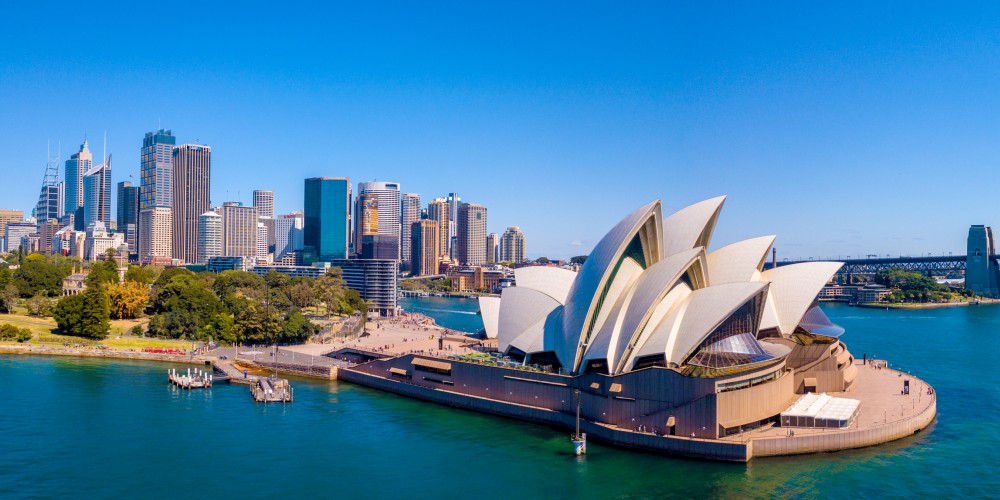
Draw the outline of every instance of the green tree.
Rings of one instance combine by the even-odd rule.
[[[234,315],[234,323],[233,330],[237,340],[246,343],[267,343],[279,340],[276,335],[281,331],[281,324],[274,312],[268,313],[256,303],[251,302]]]
[[[306,340],[319,332],[319,326],[314,324],[307,319],[300,313],[296,311],[289,314],[282,328],[282,341],[287,342],[300,342]]]
[[[317,280],[316,287],[317,296],[318,300],[324,303],[328,317],[330,316],[333,308],[338,308],[340,302],[344,295],[344,282],[342,278],[342,270],[338,267],[329,269],[326,275],[322,276]]]
[[[0,268],[0,313],[12,313],[16,304],[19,294],[17,288],[14,284],[13,274],[8,268]]]
[[[316,292],[313,280],[306,278],[302,280],[291,284],[286,288],[286,292],[292,304],[301,309],[313,306],[316,302]]]
[[[88,276],[86,280],[87,286],[90,287],[118,283],[119,277],[117,270],[117,263],[113,260],[99,260],[92,265]]]
[[[136,282],[145,285],[151,285],[155,281],[162,271],[162,268],[154,266],[145,266],[129,265],[125,275],[125,280],[127,281]]]
[[[51,315],[53,306],[51,300],[44,296],[45,295],[40,294],[28,300],[26,304],[29,316],[46,317]]]
[[[542,264],[547,264],[551,263],[551,260],[546,257],[542,256],[535,260],[535,263]]]
[[[101,287],[88,287],[83,293],[62,298],[55,307],[54,314],[59,329],[65,334],[97,339],[102,339],[107,337],[110,327],[110,314],[107,295]]]
[[[585,263],[587,259],[587,255],[582,255],[578,256],[575,256],[570,259],[570,263],[577,264],[581,265]]]
[[[22,343],[30,340],[32,336],[31,332],[26,328],[20,328],[10,324],[2,324],[0,327],[0,340],[13,340]]]
[[[149,330],[151,334],[164,337],[196,339],[201,338],[204,326],[209,324],[216,315],[228,313],[216,295],[202,284],[200,280],[192,273],[177,273],[157,291],[151,302],[150,312],[154,314],[150,321]]]
[[[42,293],[52,297],[60,296],[62,288],[62,280],[70,274],[72,270],[71,266],[58,263],[54,258],[49,260],[46,256],[36,253],[25,256],[20,267],[14,272],[13,281],[22,297],[29,298]]]

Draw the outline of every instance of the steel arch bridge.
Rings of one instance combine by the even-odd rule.
[[[902,257],[880,258],[848,259],[838,260],[844,264],[836,274],[841,275],[873,275],[882,269],[901,269],[905,271],[920,272],[929,275],[939,275],[957,271],[965,272],[967,263],[967,255],[950,255],[942,256]],[[799,263],[817,261],[822,259],[790,261],[777,261],[777,267]],[[773,268],[772,262],[766,262],[765,269]],[[998,255],[992,255],[991,260],[998,260]]]

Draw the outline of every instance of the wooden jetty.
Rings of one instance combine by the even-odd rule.
[[[293,391],[288,380],[275,378],[264,377],[260,377],[251,385],[250,392],[256,402],[292,402],[293,398]]]
[[[210,388],[212,386],[214,377],[213,374],[196,369],[192,372],[191,368],[188,368],[187,373],[177,373],[176,369],[168,370],[168,381],[174,385],[186,389]]]

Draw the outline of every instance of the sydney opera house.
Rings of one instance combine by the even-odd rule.
[[[516,286],[504,290],[501,297],[480,297],[480,306],[487,336],[496,339],[499,363],[453,357],[410,355],[372,361],[344,371],[339,378],[439,403],[568,428],[572,426],[579,407],[583,429],[598,440],[620,446],[702,458],[745,461],[754,456],[795,454],[868,446],[911,435],[931,424],[937,410],[932,390],[921,380],[855,359],[840,338],[845,330],[829,321],[815,297],[841,266],[835,262],[813,262],[763,269],[775,236],[759,237],[708,250],[725,197],[700,202],[663,218],[659,200],[640,207],[618,223],[601,239],[578,272],[552,267],[526,267],[515,270]]]

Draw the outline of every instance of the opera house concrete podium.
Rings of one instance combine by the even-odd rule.
[[[926,382],[888,369],[880,362],[857,361],[839,338],[845,330],[831,322],[818,306],[816,296],[842,264],[834,262],[811,262],[762,270],[775,236],[766,236],[738,242],[707,252],[724,196],[694,204],[663,219],[660,201],[651,202],[628,215],[601,239],[578,273],[554,267],[526,267],[515,270],[516,286],[504,290],[502,296],[479,298],[486,335],[496,339],[500,356],[489,361],[456,356],[403,355],[374,360],[340,371],[342,379],[438,403],[572,429],[579,404],[583,430],[596,440],[615,445],[707,459],[746,461],[755,456],[796,454],[869,446],[914,434],[934,421],[937,398]]]

